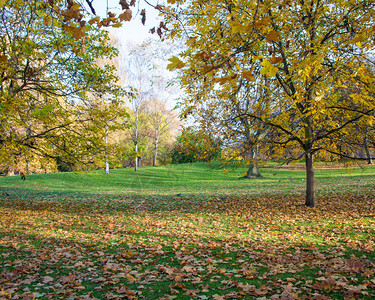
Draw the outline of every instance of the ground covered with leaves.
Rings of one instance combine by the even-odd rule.
[[[217,299],[370,299],[375,297],[375,222],[374,193],[320,194],[318,208],[303,207],[303,194],[265,194],[252,197],[231,195],[225,197],[201,195],[141,196],[66,197],[62,195],[50,197],[14,197],[2,194],[0,202],[0,299]]]

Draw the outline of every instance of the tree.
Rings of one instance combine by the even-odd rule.
[[[152,141],[154,147],[153,157],[153,161],[152,165],[155,167],[157,166],[158,148],[159,148],[160,140],[170,129],[170,124],[172,121],[173,116],[167,109],[165,103],[157,99],[152,98],[145,104],[145,108],[150,126],[151,131],[149,135]]]
[[[141,137],[139,136],[141,123],[140,115],[143,103],[150,98],[152,87],[152,74],[148,71],[151,69],[152,59],[147,52],[147,44],[136,46],[130,53],[130,59],[127,60],[127,64],[125,72],[130,86],[134,88],[135,90],[134,96],[131,102],[131,108],[134,115],[132,119],[132,128],[133,130],[132,139],[134,143],[135,171],[138,171],[139,161],[139,142]]]
[[[221,153],[221,148],[220,141],[216,139],[202,131],[198,131],[191,128],[185,128],[177,139],[176,143],[172,152],[172,163],[188,163],[201,161],[205,162],[209,162],[220,157]]]
[[[77,27],[73,20],[65,20],[65,24],[84,34],[85,38],[68,33],[60,27],[61,15],[43,2],[35,0],[26,2],[11,0],[0,9],[0,66],[1,70],[0,77],[1,86],[0,95],[0,137],[1,159],[5,161],[24,154],[52,158],[67,165],[80,161],[86,163],[91,161],[90,156],[103,150],[103,138],[104,126],[99,122],[103,117],[110,118],[116,111],[125,92],[116,84],[117,80],[112,66],[107,65],[100,67],[95,63],[98,58],[111,58],[117,54],[116,50],[108,45],[108,34],[83,23]],[[99,99],[106,96],[110,109],[102,110],[98,101],[93,101],[94,98]]]
[[[269,80],[268,97],[260,97],[246,115],[272,128],[275,144],[282,146],[297,145],[302,151],[306,166],[306,206],[315,207],[314,154],[324,151],[336,154],[340,151],[338,145],[332,141],[339,132],[355,136],[356,132],[347,132],[351,124],[355,124],[366,116],[373,118],[374,106],[374,76],[369,70],[374,67],[373,51],[374,47],[374,29],[375,1],[314,0],[304,1],[271,1],[267,0],[249,1],[201,1],[197,0],[169,8],[169,12],[184,17],[176,19],[166,15],[167,20],[175,26],[169,36],[178,38],[187,33],[187,50],[180,55],[183,61],[177,57],[172,57],[169,69],[182,68],[182,83],[190,93],[198,84],[204,92],[213,87],[211,83],[216,78],[230,91],[232,86],[240,77],[251,82],[257,74],[252,70],[260,68],[260,74]],[[350,100],[340,98],[336,92],[337,88],[346,88],[345,84],[355,85],[360,93],[350,95]],[[206,100],[204,93],[198,98],[189,98],[185,104],[185,111]]]

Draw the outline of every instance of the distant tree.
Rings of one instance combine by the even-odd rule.
[[[177,137],[176,143],[172,151],[172,163],[187,163],[196,162],[200,161],[207,162],[220,158],[221,152],[220,141],[205,133],[201,131],[196,131],[191,128],[187,128],[182,131],[181,135]]]

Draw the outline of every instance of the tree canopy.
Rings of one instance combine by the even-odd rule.
[[[66,25],[61,26],[61,15],[52,7],[41,1],[36,0],[27,2],[11,0],[0,8],[0,45],[1,49],[0,62],[1,73],[0,108],[0,144],[2,161],[27,156],[32,154],[64,161],[90,160],[87,154],[99,150],[103,145],[103,136],[104,126],[100,124],[121,112],[121,100],[125,93],[117,83],[117,78],[114,73],[114,67],[110,65],[99,66],[97,63],[99,59],[113,58],[118,52],[109,45],[109,39],[106,33],[84,23],[77,25],[74,20],[65,20]],[[85,34],[83,38],[67,31],[65,26],[70,26]]]
[[[374,102],[374,25],[375,1],[310,0],[306,1],[270,1],[266,0],[250,1],[197,1],[178,1],[178,5],[170,6],[166,19],[175,26],[170,33],[171,37],[187,36],[186,49],[180,56],[171,58],[170,69],[178,68],[182,70],[182,83],[189,94],[184,104],[184,113],[188,114],[196,109],[200,110],[211,97],[221,91],[220,101],[227,101],[233,95],[237,95],[243,88],[245,82],[254,86],[262,86],[269,92],[261,93],[255,92],[247,95],[252,99],[251,111],[244,113],[249,117],[259,121],[271,128],[273,143],[282,146],[298,146],[302,151],[302,157],[306,162],[307,180],[306,205],[315,206],[314,171],[314,156],[318,153],[329,153],[333,155],[339,155],[345,141],[341,136],[352,136],[357,134],[350,125],[360,121],[371,124],[375,107]],[[345,97],[337,91],[346,91]],[[264,77],[269,78],[266,85],[263,80]],[[355,87],[357,93],[349,92]]]

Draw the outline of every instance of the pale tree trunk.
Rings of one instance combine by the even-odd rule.
[[[107,142],[108,136],[107,138],[107,133],[106,131],[105,142],[105,174],[108,175],[109,173],[109,164],[108,159],[107,146]]]
[[[157,164],[157,159],[158,143],[158,139],[157,135],[155,139],[154,150],[153,165],[155,168]]]
[[[138,126],[139,125],[138,122],[139,122],[138,117],[139,117],[138,112],[138,107],[136,110],[135,131],[135,142],[134,140],[135,148],[135,171],[139,170],[138,169],[138,129],[139,131]]]
[[[139,170],[138,169],[138,145],[136,141],[135,143],[135,171]]]
[[[259,168],[258,157],[257,152],[258,154],[257,145],[254,150],[254,147],[251,147],[250,151],[250,155],[251,159],[250,160],[249,167],[245,176],[245,178],[258,178],[262,177],[259,170]]]

